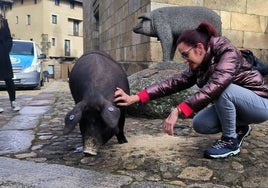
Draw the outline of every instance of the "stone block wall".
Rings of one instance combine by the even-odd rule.
[[[223,35],[230,39],[237,47],[250,49],[259,57],[266,62],[268,62],[268,35],[267,31],[268,21],[268,1],[264,0],[239,0],[233,1],[229,0],[223,1],[217,1],[207,0],[204,5],[215,10],[220,14],[222,21]]]
[[[112,57],[123,65],[129,74],[136,72],[146,67],[151,63],[162,61],[162,51],[160,42],[155,38],[133,33],[132,28],[139,22],[138,18],[142,13],[151,11],[164,6],[204,6],[210,8],[215,11],[221,16],[222,22],[222,34],[231,40],[233,44],[240,48],[247,48],[253,50],[258,57],[268,62],[268,35],[266,31],[268,23],[268,0],[182,0],[108,0],[90,0],[84,2],[84,51],[95,49],[99,49],[108,52]],[[175,61],[182,61],[177,53],[175,57]],[[98,12],[98,20],[96,20],[96,12]]]

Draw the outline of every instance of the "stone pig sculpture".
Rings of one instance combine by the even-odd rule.
[[[98,147],[106,143],[111,138],[116,135],[119,144],[128,142],[123,131],[125,120],[125,113],[123,108],[118,108],[114,103],[114,93],[116,87],[120,87],[127,93],[129,93],[129,84],[126,75],[120,65],[112,59],[109,55],[104,52],[98,51],[93,51],[82,55],[74,66],[69,77],[69,84],[72,95],[76,105],[71,111],[66,114],[65,121],[64,134],[68,134],[74,129],[76,124],[79,122],[80,130],[83,142],[83,150],[85,154],[97,155]]]
[[[179,36],[184,30],[193,29],[197,27],[202,21],[206,21],[210,23],[214,26],[220,36],[221,34],[221,19],[219,15],[212,10],[204,7],[192,6],[184,6],[180,7],[167,7],[159,8],[154,10],[150,13],[144,13],[138,18],[142,20],[132,29],[136,33],[146,35],[152,37],[157,37],[161,44],[163,55],[163,61],[172,61],[176,50],[176,42]]]

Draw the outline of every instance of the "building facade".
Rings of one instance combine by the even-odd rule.
[[[130,0],[89,0],[84,2],[84,51],[95,49],[103,50],[109,53],[116,60],[123,64],[128,74],[130,74],[146,67],[152,63],[162,61],[162,51],[160,43],[156,38],[150,37],[144,35],[136,34],[131,30],[139,21],[138,17],[143,13],[150,12],[155,9],[166,6],[203,6],[212,9],[221,16],[222,26],[222,34],[231,40],[231,42],[239,48],[245,48],[250,49],[261,59],[268,63],[268,35],[267,31],[268,21],[268,1],[264,0],[195,0]],[[181,60],[177,53],[175,61]]]
[[[13,39],[33,40],[38,44],[44,54],[46,54],[47,58],[43,65],[44,70],[48,70],[50,74],[56,79],[68,77],[68,69],[70,64],[70,67],[74,60],[81,56],[83,52],[83,0],[14,0],[11,8],[6,10],[6,17],[8,20]]]

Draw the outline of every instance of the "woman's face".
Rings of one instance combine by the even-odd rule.
[[[178,46],[178,50],[181,55],[181,56],[189,66],[191,70],[195,70],[199,67],[203,60],[205,56],[206,52],[202,43],[199,43],[193,46],[191,46],[183,42],[181,42]]]

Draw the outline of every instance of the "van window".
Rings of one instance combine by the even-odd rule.
[[[34,48],[32,43],[22,42],[17,42],[13,41],[13,46],[11,50],[10,54],[15,55],[34,55]]]

